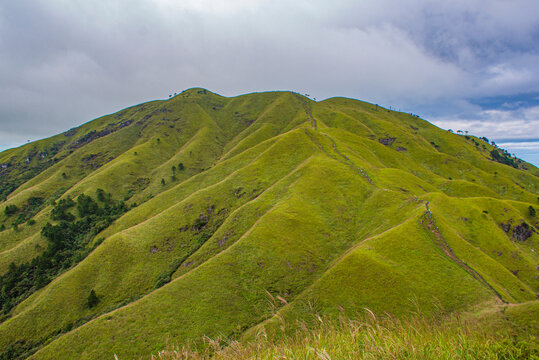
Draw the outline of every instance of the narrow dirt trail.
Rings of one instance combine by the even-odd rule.
[[[311,124],[314,130],[317,130],[317,124],[316,120],[313,116],[311,107],[309,106],[305,100],[303,100],[302,102],[306,114],[309,118],[311,122]]]
[[[426,212],[422,217],[421,224],[427,229],[434,235],[434,242],[447,256],[470,274],[474,278],[482,283],[495,293],[496,295],[505,305],[509,303],[503,299],[502,295],[487,282],[480,274],[459,258],[455,254],[452,249],[443,236],[436,225],[435,220],[432,213],[429,209],[428,202],[426,202]]]
[[[350,166],[356,171],[360,173],[372,186],[374,183],[365,170],[357,166],[345,155],[341,152],[339,150],[336,143],[333,138],[328,135],[323,133],[332,143],[333,151],[337,154],[337,158],[341,158],[345,160],[343,162]],[[306,114],[309,118],[311,123],[312,128],[316,131],[317,129],[317,122],[312,113],[312,109],[306,101],[302,99],[303,106]],[[307,134],[315,144],[325,152],[327,153],[320,143],[314,140],[314,139],[307,131]]]

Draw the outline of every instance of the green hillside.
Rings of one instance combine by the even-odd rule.
[[[539,330],[538,318],[530,319],[531,314],[537,314],[537,300],[528,303],[494,306],[490,304],[485,308],[462,313],[453,313],[441,316],[426,317],[416,314],[403,318],[377,316],[368,309],[361,311],[352,318],[314,315],[314,324],[308,326],[304,323],[295,333],[284,336],[270,337],[263,331],[258,332],[254,338],[248,341],[239,341],[225,337],[206,338],[202,346],[196,347],[190,344],[172,345],[156,353],[152,359],[167,360],[212,360],[231,359],[239,360],[310,359],[398,360],[431,360],[436,359],[453,360],[488,359],[535,360],[539,359],[539,345],[534,338]],[[281,320],[281,327],[286,328],[288,324]]]
[[[427,315],[467,310],[484,303],[513,304],[535,301],[539,288],[539,183],[539,170],[474,136],[455,135],[412,115],[389,110],[353,99],[335,98],[317,102],[291,92],[257,93],[228,98],[195,87],[168,100],[148,102],[100,118],[58,135],[0,153],[0,230],[0,359],[79,359],[132,359],[166,348],[166,344],[198,341],[205,335],[248,339],[263,328],[269,334],[286,323],[291,332],[298,320],[313,319],[312,314],[354,314],[362,308],[399,317],[418,310]]]

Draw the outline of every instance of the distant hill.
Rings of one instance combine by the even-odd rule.
[[[316,312],[324,315],[353,314],[362,308],[399,317],[418,310],[428,315],[464,310],[483,303],[521,303],[535,300],[539,287],[539,204],[539,169],[476,137],[449,133],[417,117],[353,99],[335,98],[317,102],[292,92],[253,93],[229,99],[196,87],[167,100],[147,102],[97,119],[52,137],[0,153],[0,304],[3,314],[0,325],[0,359],[30,358],[39,359],[127,359],[145,357],[169,343],[190,342],[208,336],[248,337],[263,326],[267,332]]]

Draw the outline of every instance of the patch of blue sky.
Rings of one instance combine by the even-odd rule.
[[[507,110],[537,106],[539,106],[539,92],[531,92],[527,93],[524,93],[500,96],[486,97],[470,100],[471,104],[479,105],[484,110],[493,110],[491,109]]]
[[[514,154],[519,158],[536,166],[539,167],[539,139],[493,139],[499,147],[507,150],[509,153]]]

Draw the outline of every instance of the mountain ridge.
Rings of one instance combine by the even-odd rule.
[[[1,173],[3,194],[9,191],[1,207],[17,206],[15,214],[1,213],[0,221],[7,228],[0,233],[0,274],[8,274],[11,262],[18,266],[42,253],[49,241],[38,230],[48,222],[60,224],[49,217],[60,200],[95,194],[100,188],[115,201],[125,203],[128,210],[80,246],[89,253],[19,302],[0,324],[0,345],[27,355],[39,349],[32,358],[90,358],[142,356],[163,347],[165,340],[192,341],[219,331],[234,337],[246,336],[263,324],[268,329],[278,327],[279,317],[302,320],[313,310],[330,313],[368,307],[377,312],[389,312],[399,316],[411,310],[410,296],[425,313],[450,312],[500,298],[503,302],[518,303],[535,299],[539,284],[537,278],[537,220],[528,208],[538,207],[539,169],[514,158],[477,137],[451,134],[417,117],[348,98],[333,98],[317,102],[291,92],[256,93],[228,98],[194,87],[168,100],[143,103],[97,119],[53,137],[0,153],[0,165],[8,165]],[[267,293],[287,300],[275,314],[267,307]],[[100,302],[90,309],[85,303],[90,290],[95,290]],[[445,241],[446,249],[437,245],[433,225]],[[448,252],[474,271],[467,272]],[[41,203],[31,208],[29,200],[40,198]],[[516,239],[523,230],[527,237]]]

